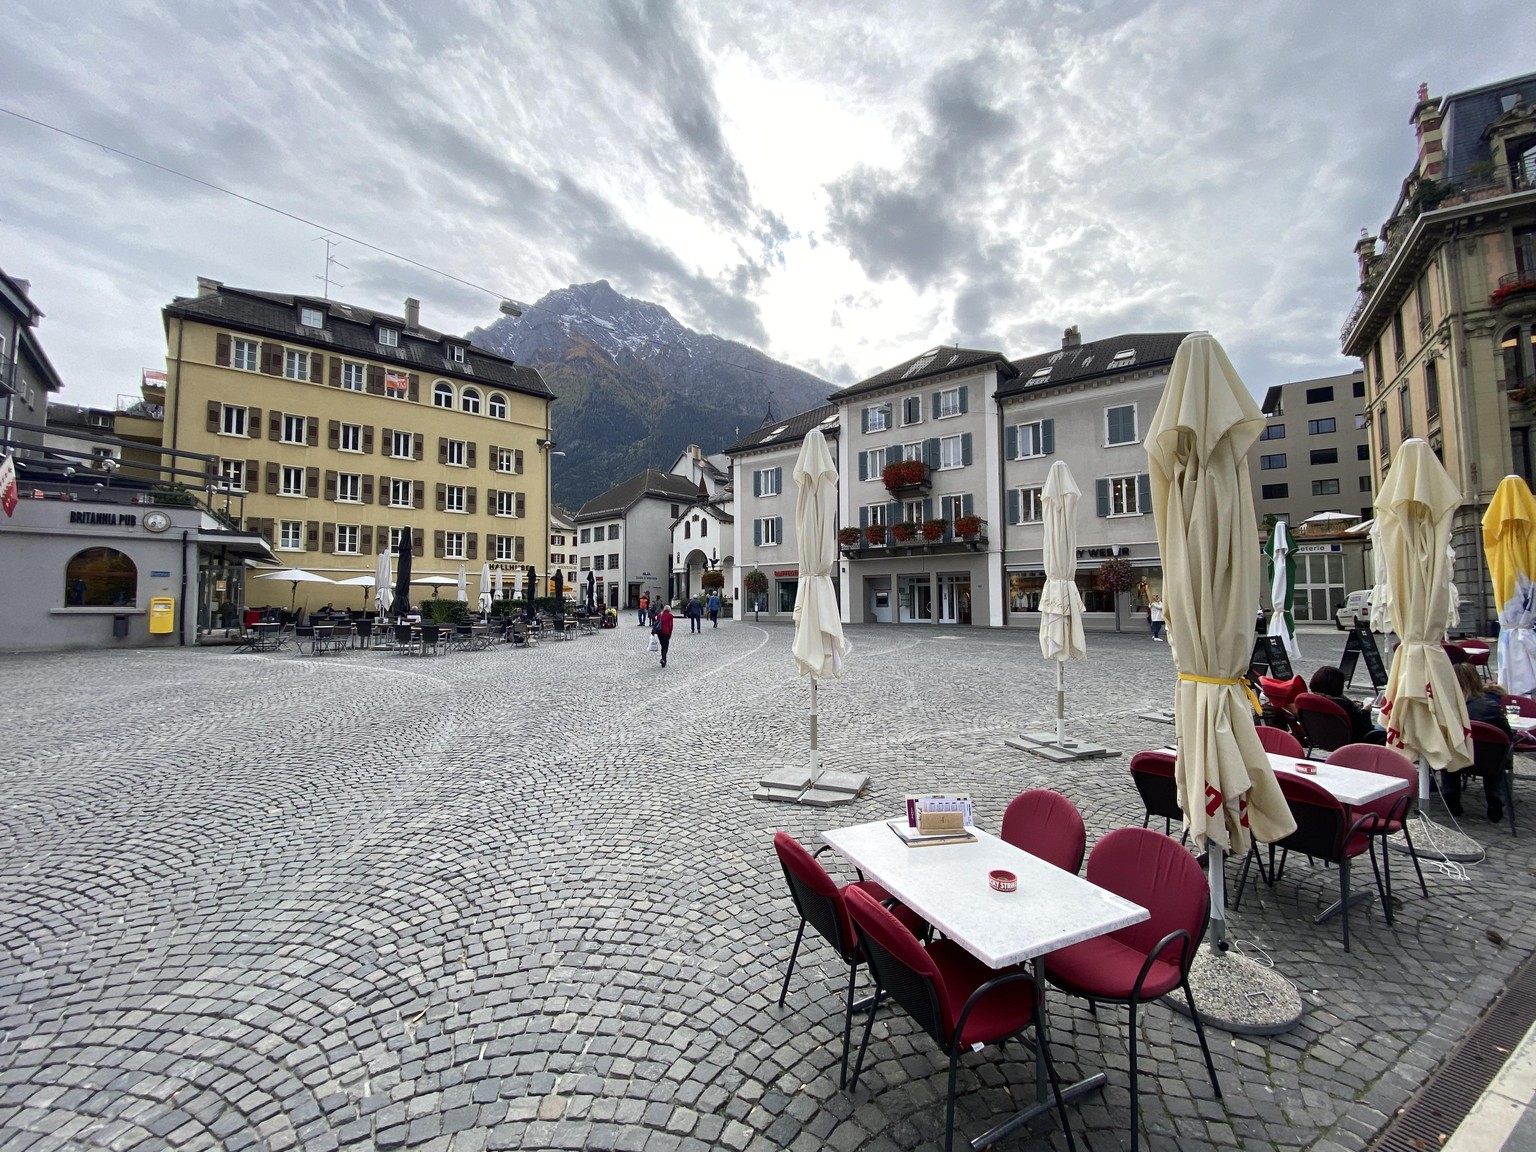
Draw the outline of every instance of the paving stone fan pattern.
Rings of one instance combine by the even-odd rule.
[[[982,826],[996,831],[1008,799],[1030,786],[1059,788],[1082,808],[1092,839],[1143,817],[1124,757],[1058,766],[1004,746],[1004,739],[1050,721],[1055,675],[1031,636],[963,629],[855,628],[848,676],[820,691],[822,743],[831,766],[869,770],[871,796],[822,812],[749,800],[762,771],[805,757],[808,685],[793,674],[787,627],[728,624],[697,636],[679,630],[663,671],[633,625],[568,643],[425,659],[366,652],[321,658],[208,650],[0,656],[0,690],[9,711],[0,757],[0,1149],[375,1149],[932,1149],[942,1138],[946,1061],[899,1010],[881,1010],[858,1091],[838,1090],[843,966],[809,937],[783,1010],[775,1004],[796,923],[770,837],[785,827],[814,849],[823,828],[898,815],[906,791],[968,790]],[[1293,858],[1279,887],[1249,894],[1231,920],[1238,940],[1299,984],[1309,1013],[1295,1032],[1272,1038],[1211,1037],[1226,1100],[1213,1100],[1190,1024],[1162,1005],[1140,1014],[1142,1113],[1146,1149],[1358,1149],[1412,1093],[1533,945],[1532,843],[1470,816],[1463,826],[1489,850],[1464,880],[1432,873],[1426,902],[1399,857],[1395,929],[1372,907],[1354,913],[1352,954],[1343,953],[1337,924],[1311,923],[1336,892],[1336,873]],[[1090,637],[1090,660],[1068,668],[1069,733],[1130,751],[1167,744],[1173,730],[1136,715],[1172,702],[1171,653],[1140,631]],[[1125,1014],[1049,994],[1054,1050],[1065,1076],[1108,1071],[1108,1089],[1070,1106],[1081,1149],[1129,1146]],[[1022,1042],[965,1058],[957,1128],[974,1136],[1032,1095],[1032,1057]],[[1305,635],[1303,669],[1338,658],[1342,637]],[[1052,1116],[1006,1146],[1064,1149]]]

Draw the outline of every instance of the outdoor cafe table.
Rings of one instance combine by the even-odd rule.
[[[1042,957],[1049,952],[1149,919],[1149,911],[973,827],[967,830],[976,836],[976,843],[910,847],[883,821],[829,830],[822,835],[835,851],[983,963],[995,969],[1031,960],[1035,979],[1043,989]],[[1036,1102],[971,1142],[974,1148],[985,1148],[1053,1106],[1041,1052],[1036,1053]],[[1102,1087],[1106,1079],[1103,1072],[1061,1089],[1064,1102]],[[1019,881],[1016,893],[999,893],[989,886],[989,873],[996,868],[1013,872]]]
[[[280,624],[273,622],[259,622],[251,626],[248,642],[249,650],[255,652],[279,651],[283,646],[283,638]]]

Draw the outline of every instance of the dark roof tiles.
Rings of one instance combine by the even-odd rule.
[[[1002,352],[949,346],[938,346],[882,372],[834,393],[829,399],[835,402],[888,387],[921,380],[942,374],[982,368],[995,363],[999,367],[1000,376],[1005,379],[1012,373],[1012,367]]]
[[[683,477],[649,468],[586,502],[576,514],[576,521],[624,513],[643,497],[649,496],[668,501],[693,503],[698,499],[697,484]]]
[[[757,429],[726,449],[724,454],[732,456],[755,450],[762,450],[800,442],[811,429],[820,427],[825,435],[835,436],[838,432],[837,407],[827,403],[781,420],[767,421]]]
[[[1187,332],[1169,333],[1137,333],[1120,335],[1028,357],[1012,362],[1017,374],[1016,378],[999,386],[997,396],[1004,397],[1070,382],[1117,375],[1129,371],[1170,365]]]

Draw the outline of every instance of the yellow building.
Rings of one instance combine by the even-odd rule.
[[[377,552],[395,547],[402,530],[412,531],[415,577],[456,577],[461,563],[469,570],[470,601],[476,599],[480,565],[548,567],[548,475],[540,444],[550,442],[550,392],[536,370],[469,344],[468,340],[420,327],[418,301],[407,299],[403,316],[387,315],[329,300],[238,289],[200,278],[198,296],[175,299],[163,312],[168,344],[163,445],[219,456],[221,485],[244,524],[266,538],[283,564],[340,580],[374,572]],[[359,607],[365,590],[300,583],[299,607]],[[266,602],[286,607],[288,586],[274,583]],[[263,602],[258,583],[247,591],[250,604]]]

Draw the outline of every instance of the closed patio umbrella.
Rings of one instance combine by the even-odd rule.
[[[1166,624],[1178,677],[1175,702],[1178,796],[1195,844],[1209,848],[1213,938],[1224,948],[1226,941],[1222,852],[1246,853],[1252,836],[1271,843],[1293,832],[1295,823],[1254,728],[1254,707],[1241,677],[1250,665],[1258,572],[1257,530],[1246,454],[1267,423],[1218,342],[1206,333],[1193,333],[1182,341],[1146,437],[1158,545],[1163,559]]]
[[[535,567],[529,563],[526,572],[526,615],[529,620],[533,620],[536,615],[537,583],[537,576]]]
[[[1382,543],[1380,521],[1373,519],[1369,534],[1373,558],[1373,587],[1369,601],[1369,626],[1371,631],[1385,634],[1392,631],[1391,604],[1391,594],[1386,553]]]
[[[848,646],[841,627],[840,612],[832,584],[832,573],[838,554],[834,532],[837,509],[838,472],[820,429],[812,429],[806,436],[792,471],[797,490],[795,522],[800,562],[800,575],[793,613],[794,627],[792,654],[798,675],[810,677],[810,782],[814,786],[821,776],[818,723],[818,681],[843,676]]]
[[[478,603],[479,609],[482,613],[489,613],[493,600],[493,592],[491,572],[488,561],[483,564],[480,578]]]
[[[1280,520],[1275,523],[1271,538],[1265,550],[1269,569],[1272,608],[1267,634],[1280,638],[1288,654],[1294,659],[1300,655],[1294,627],[1293,608],[1296,560],[1292,552],[1286,521]]]
[[[1536,511],[1536,499],[1522,477],[1506,476],[1500,483],[1483,518],[1483,538],[1500,624],[1498,640],[1498,680],[1507,692],[1529,696],[1536,688],[1536,634],[1532,634],[1536,618]]]
[[[376,609],[380,616],[387,615],[392,598],[391,560],[388,549],[381,551],[377,559],[374,589],[374,596]]]
[[[456,583],[456,598],[461,602],[468,604],[467,580],[466,567],[462,562],[459,566]]]
[[[1426,441],[1414,437],[1401,443],[1375,504],[1391,590],[1391,620],[1400,642],[1393,657],[1380,718],[1387,729],[1387,743],[1420,760],[1420,799],[1428,796],[1428,769],[1458,769],[1471,763],[1468,714],[1449,659],[1443,648],[1449,610],[1450,588],[1448,554],[1451,517],[1461,495]]]
[[[587,607],[589,611],[595,610],[595,573],[589,569],[586,584],[586,597]]]
[[[397,547],[396,564],[396,576],[393,598],[391,604],[391,614],[398,619],[408,615],[411,606],[410,601],[411,571],[413,556],[413,543],[411,530],[407,528],[401,530]]]
[[[1064,698],[1064,669],[1066,660],[1086,658],[1086,648],[1082,620],[1083,602],[1075,581],[1076,567],[1076,514],[1081,492],[1065,462],[1058,460],[1051,465],[1041,496],[1043,511],[1043,559],[1045,582],[1039,605],[1041,616],[1039,641],[1043,657],[1057,663],[1056,744],[1065,745]]]
[[[554,583],[555,615],[564,616],[564,591],[563,570],[556,568],[554,576]]]

